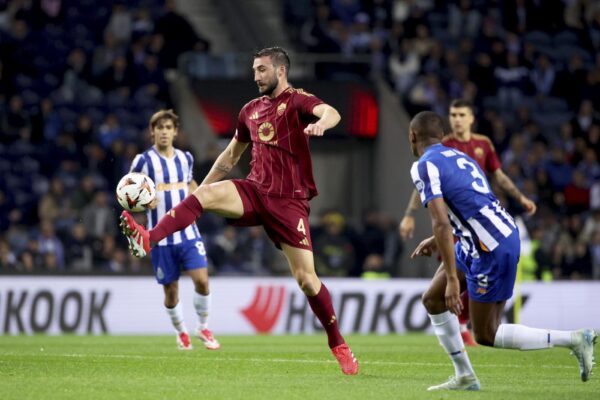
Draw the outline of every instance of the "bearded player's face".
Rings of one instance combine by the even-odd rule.
[[[258,87],[260,94],[270,96],[276,89],[279,83],[276,66],[275,68],[270,57],[266,56],[264,57],[256,58],[253,63],[254,79]]]

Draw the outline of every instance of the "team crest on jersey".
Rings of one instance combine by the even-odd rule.
[[[474,150],[474,152],[475,156],[479,158],[483,157],[484,153],[484,150],[480,147],[476,147]]]
[[[285,103],[281,103],[277,108],[277,116],[282,116],[285,111],[287,107],[287,104]]]
[[[254,120],[258,119],[259,115],[258,116],[258,112],[254,112],[249,118],[250,120]]]
[[[275,135],[275,130],[273,126],[270,122],[263,122],[258,128],[258,135],[261,141],[268,142],[272,140]]]

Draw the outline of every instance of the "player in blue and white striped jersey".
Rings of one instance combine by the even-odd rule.
[[[443,261],[422,299],[440,343],[449,355],[455,367],[455,376],[441,385],[432,386],[427,390],[479,390],[480,384],[469,361],[460,332],[457,316],[461,312],[460,287],[466,283],[470,298],[470,314],[476,341],[485,346],[525,350],[542,349],[556,346],[570,348],[579,361],[581,380],[587,381],[593,367],[593,348],[597,335],[594,330],[562,331],[532,328],[517,324],[500,324],[505,302],[512,296],[520,250],[518,230],[512,218],[502,207],[492,192],[485,176],[475,161],[460,151],[442,145],[443,121],[439,115],[426,111],[416,115],[409,125],[409,140],[413,154],[420,159],[411,167],[411,176],[423,204],[429,211],[432,221],[433,236],[421,242],[411,256],[429,256],[439,249]],[[460,239],[454,246],[453,233]]]
[[[195,333],[207,349],[218,349],[220,345],[208,328],[208,317],[211,299],[208,282],[207,259],[203,241],[196,225],[192,224],[160,241],[151,251],[151,259],[157,282],[163,285],[165,296],[164,305],[173,325],[177,332],[177,341],[179,349],[191,349],[192,347],[183,316],[183,309],[179,298],[178,281],[182,270],[187,272],[193,281],[195,288],[193,302],[198,318],[198,324]],[[178,116],[171,110],[160,110],[151,117],[149,125],[154,145],[143,153],[135,156],[131,168],[131,172],[140,172],[149,176],[156,184],[157,197],[147,211],[148,228],[152,228],[159,220],[198,186],[193,177],[193,157],[190,152],[185,152],[172,146],[178,132],[179,122]]]

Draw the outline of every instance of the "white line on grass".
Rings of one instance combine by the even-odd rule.
[[[241,362],[264,363],[307,363],[311,364],[332,363],[337,363],[333,360],[316,360],[294,359],[266,358],[249,358],[223,357],[221,358],[215,358],[205,359],[209,362]],[[110,358],[140,360],[150,359],[154,360],[159,359],[172,359],[172,356],[150,356],[122,354],[97,354],[75,353],[66,353],[58,354],[46,353],[41,356],[73,358]],[[448,367],[449,363],[406,362],[386,361],[359,361],[361,365],[405,366],[442,367]],[[530,368],[530,365],[518,364],[478,364],[476,368]],[[573,369],[575,365],[542,365],[538,368],[553,369]],[[23,356],[23,353],[4,353],[3,356]]]

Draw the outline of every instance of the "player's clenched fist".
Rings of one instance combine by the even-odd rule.
[[[325,130],[322,126],[317,123],[311,123],[304,129],[304,133],[309,136],[323,136]]]

